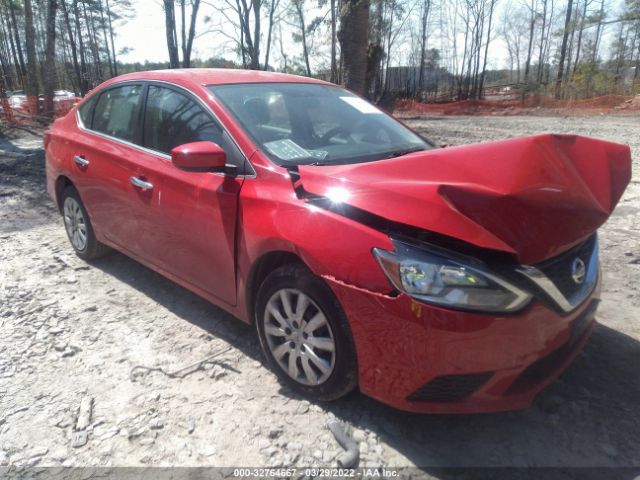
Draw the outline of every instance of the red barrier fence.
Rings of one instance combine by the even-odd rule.
[[[51,115],[45,114],[44,109],[44,98],[32,96],[30,97],[20,94],[15,94],[0,98],[0,118],[10,125],[17,125],[26,126],[38,124],[47,124],[53,119],[66,115],[71,109],[80,99],[79,97],[67,95],[63,96],[59,95],[54,96],[53,103],[54,109]]]

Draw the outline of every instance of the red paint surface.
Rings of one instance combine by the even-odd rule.
[[[526,367],[568,341],[570,323],[598,293],[597,289],[576,311],[561,317],[537,301],[518,314],[507,316],[471,314],[422,305],[418,309],[406,295],[388,296],[392,288],[373,257],[372,248],[394,249],[387,235],[348,218],[311,205],[296,196],[287,170],[270,163],[204,86],[216,83],[283,81],[317,82],[311,79],[264,72],[199,70],[132,73],[105,83],[136,79],[160,80],[183,86],[207,103],[229,130],[254,168],[256,176],[232,178],[221,174],[179,171],[168,157],[104,138],[78,128],[75,109],[54,124],[46,140],[48,192],[57,200],[57,185],[66,178],[76,186],[89,213],[99,240],[120,250],[250,323],[248,294],[255,265],[266,255],[279,251],[295,254],[315,273],[325,278],[345,310],[356,342],[361,391],[384,402],[407,410],[437,412],[471,412],[525,408],[546,383],[562,370],[584,343],[588,332],[572,347],[572,351],[546,379],[513,396],[504,393]],[[580,241],[602,224],[613,209],[630,177],[629,147],[584,138],[549,135],[425,152],[387,161],[341,167],[300,167],[301,180],[306,190],[323,195],[328,188],[339,186],[348,190],[350,204],[392,220],[452,236],[477,246],[512,253],[523,262],[534,262],[555,255]],[[434,376],[488,371],[497,371],[493,378],[465,401],[442,404],[418,404],[404,400],[407,396]],[[144,191],[129,184],[132,175],[154,184],[153,190]],[[91,163],[82,169],[73,162],[74,155],[82,155]]]
[[[605,222],[615,207],[631,177],[630,147],[585,137],[562,135],[542,135],[422,152],[386,161],[340,166],[300,167],[301,179],[306,191],[324,196],[333,188],[344,188],[350,196],[346,203],[401,223],[418,227],[467,241],[478,246],[515,254],[521,263],[536,263],[556,255],[581,242]]]

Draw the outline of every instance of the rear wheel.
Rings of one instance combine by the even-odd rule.
[[[65,228],[70,242],[76,254],[85,260],[90,260],[98,258],[109,252],[109,248],[96,239],[89,217],[76,189],[70,186],[64,190],[62,198],[62,211]]]
[[[258,292],[255,321],[263,350],[271,366],[281,380],[300,393],[317,400],[333,400],[345,395],[354,389],[357,383],[356,355],[351,333],[345,316],[337,300],[329,288],[323,281],[301,265],[287,265],[272,272],[264,281]]]

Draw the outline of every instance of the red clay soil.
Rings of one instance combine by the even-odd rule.
[[[527,98],[524,103],[519,100],[468,100],[446,103],[424,103],[411,99],[398,99],[394,106],[394,114],[401,117],[454,115],[591,115],[617,113],[625,113],[636,114],[640,113],[640,95],[628,96],[612,94],[588,99],[572,100],[556,100],[551,98],[536,96]]]

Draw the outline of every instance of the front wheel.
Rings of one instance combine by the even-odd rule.
[[[298,392],[315,400],[326,401],[340,398],[354,389],[357,383],[357,369],[355,348],[347,320],[337,300],[327,285],[302,265],[287,265],[272,272],[264,281],[258,292],[255,321],[262,348],[272,368],[281,380]]]

